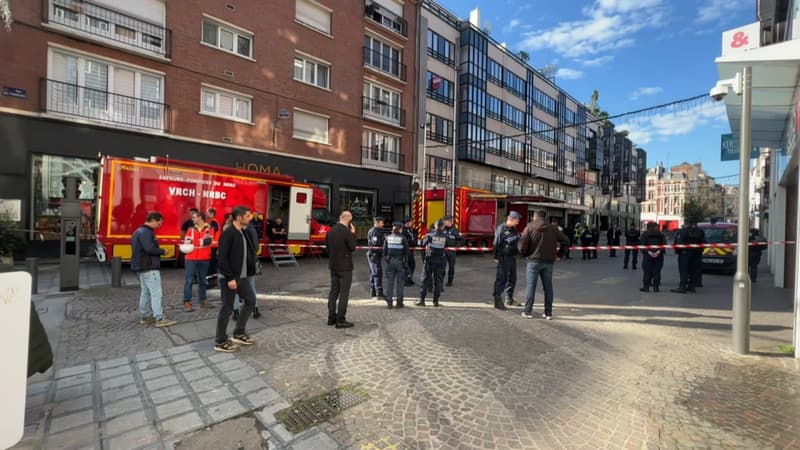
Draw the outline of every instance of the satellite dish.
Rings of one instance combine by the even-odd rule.
[[[288,110],[284,109],[280,109],[278,112],[278,116],[277,114],[278,119],[287,119],[291,118],[291,114]]]

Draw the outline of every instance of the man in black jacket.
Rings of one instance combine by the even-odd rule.
[[[138,276],[141,288],[139,308],[141,317],[140,325],[154,325],[158,327],[166,327],[175,325],[176,321],[168,320],[164,315],[162,305],[162,290],[160,272],[160,263],[161,257],[166,251],[159,246],[155,236],[155,230],[162,226],[163,216],[158,212],[150,212],[146,217],[145,223],[138,228],[131,237],[132,249],[131,268]]]
[[[238,350],[237,344],[247,346],[254,345],[254,340],[246,334],[245,328],[255,302],[255,294],[247,278],[255,274],[255,268],[256,256],[253,249],[244,233],[252,217],[250,208],[243,206],[237,206],[232,211],[233,225],[225,229],[219,239],[218,266],[220,277],[222,304],[218,318],[215,350],[222,352],[234,352]],[[231,339],[227,334],[228,323],[233,310],[235,298],[237,294],[244,303],[240,310]]]
[[[625,235],[626,241],[626,245],[638,245],[640,240],[641,234],[639,228],[634,224],[632,224],[629,230],[626,231]],[[636,250],[626,249],[624,252],[624,257],[623,268],[628,270],[629,261],[631,261],[632,263],[632,269],[636,271],[638,259],[638,251]],[[632,261],[630,258],[632,255]]]
[[[515,211],[511,211],[508,216],[506,222],[497,227],[493,246],[494,250],[494,260],[497,265],[496,277],[493,292],[495,308],[503,310],[507,309],[504,305],[503,295],[510,306],[518,304],[514,301],[513,295],[516,284],[516,274],[517,270],[516,259],[518,256],[518,242],[520,238],[520,234],[517,228],[522,215]]]
[[[326,242],[329,258],[329,267],[331,274],[331,286],[328,299],[328,318],[327,325],[333,325],[337,328],[349,328],[354,325],[346,320],[346,315],[353,272],[353,259],[352,255],[356,248],[356,229],[352,222],[353,217],[351,211],[343,211],[339,217],[339,222],[330,229],[326,236]]]

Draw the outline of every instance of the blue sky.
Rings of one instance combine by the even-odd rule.
[[[756,21],[756,0],[438,0],[459,17],[468,18],[470,9],[480,7],[483,26],[489,26],[494,39],[506,43],[511,51],[526,50],[530,56],[530,63],[537,69],[552,63],[558,67],[556,83],[578,100],[588,103],[594,89],[599,90],[599,106],[611,115],[707,93],[719,78],[714,60],[721,53],[721,32]],[[684,161],[701,162],[712,176],[720,177],[738,173],[738,162],[720,162],[720,134],[731,132],[722,104],[702,103],[677,112],[643,116],[636,119],[619,118],[614,121],[618,128],[627,128],[633,141],[648,152],[648,167],[659,161],[673,165]],[[718,180],[726,184],[738,183],[737,177]]]

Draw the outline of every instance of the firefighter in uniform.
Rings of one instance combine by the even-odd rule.
[[[412,226],[412,218],[407,216],[403,220],[404,224],[403,233],[407,241],[409,248],[416,247],[418,238],[416,230]],[[416,266],[413,251],[409,251],[407,258],[407,270],[405,278],[405,286],[410,286],[414,285],[413,276]]]
[[[516,283],[516,260],[518,253],[518,242],[520,238],[520,234],[517,228],[522,215],[515,211],[509,213],[505,223],[498,226],[495,234],[494,245],[494,260],[497,264],[497,270],[493,293],[494,297],[494,307],[503,310],[507,309],[504,305],[502,295],[506,297],[508,305],[511,306],[518,304],[513,300],[513,294]]]
[[[441,294],[446,262],[445,249],[448,244],[448,238],[445,232],[445,226],[442,220],[438,220],[434,226],[434,230],[428,233],[424,239],[422,244],[425,248],[423,267],[420,286],[420,300],[416,305],[425,307],[425,296],[428,291],[433,291],[433,303],[435,307],[439,307],[439,298]]]
[[[640,231],[635,224],[632,224],[629,230],[625,231],[626,245],[638,245],[640,241],[641,237]],[[624,252],[624,258],[623,269],[628,269],[629,259],[632,263],[632,269],[636,271],[638,259],[639,250],[634,250],[626,249]]]
[[[659,249],[642,249],[643,286],[640,290],[643,292],[648,292],[651,285],[654,292],[659,292],[659,288],[661,280],[661,273],[663,266],[665,250],[663,247]],[[650,221],[647,225],[646,232],[640,237],[639,245],[666,245],[666,239],[662,233],[658,230],[658,224]]]
[[[374,218],[374,226],[368,231],[367,240],[368,249],[367,256],[370,272],[370,297],[385,298],[382,285],[382,261],[384,242],[385,237],[383,231],[384,218],[379,216]]]
[[[397,297],[396,308],[403,308],[404,292],[404,285],[406,280],[407,264],[410,252],[407,238],[403,232],[404,224],[401,222],[393,222],[392,233],[385,237],[383,251],[387,273],[387,294],[386,299],[389,309],[393,309],[393,296],[396,287]]]
[[[444,227],[444,232],[447,236],[447,247],[455,247],[461,244],[464,240],[458,229],[453,225],[452,221],[453,217],[451,215],[447,215],[443,218],[445,229]],[[456,253],[453,251],[445,253],[448,268],[447,271],[447,285],[448,287],[452,286],[455,273]]]

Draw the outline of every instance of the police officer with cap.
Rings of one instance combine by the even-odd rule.
[[[520,236],[517,226],[522,216],[517,212],[512,210],[509,214],[505,223],[498,226],[495,234],[494,245],[494,260],[497,264],[497,270],[493,293],[494,297],[494,307],[503,310],[508,309],[504,306],[502,295],[505,295],[509,306],[515,305],[516,303],[513,298],[513,294],[516,283],[516,260],[518,253],[518,243]]]
[[[412,218],[408,216],[403,218],[404,227],[403,225],[403,233],[408,243],[409,248],[416,247],[418,236],[416,231],[412,226]],[[414,285],[413,276],[416,266],[413,251],[409,251],[407,258],[407,270],[405,278],[405,286],[410,286]]]
[[[383,231],[384,218],[377,215],[374,219],[374,226],[368,231],[367,240],[368,249],[367,256],[370,272],[370,297],[385,298],[382,285],[382,260],[385,237]]]
[[[403,222],[393,222],[392,233],[385,237],[383,252],[387,270],[387,295],[386,299],[389,309],[393,309],[393,296],[396,286],[397,296],[396,308],[403,308],[405,277],[408,257],[410,253],[408,241],[406,237],[403,233]]]
[[[638,245],[641,237],[640,231],[635,223],[631,225],[630,229],[625,232],[626,245]],[[629,262],[632,255],[632,269],[637,270],[638,255],[639,251],[637,250],[626,249],[624,252],[624,256],[623,269],[628,269]]]
[[[447,236],[447,247],[456,247],[465,240],[457,228],[452,224],[453,216],[451,215],[447,215],[443,217],[444,227],[444,232]],[[452,286],[455,273],[456,254],[453,250],[445,253],[448,268],[447,273],[447,287]]]
[[[433,291],[433,303],[435,307],[439,307],[439,298],[441,294],[446,261],[445,250],[448,244],[448,237],[445,231],[445,226],[443,220],[438,220],[434,226],[433,230],[427,234],[423,240],[423,244],[425,251],[420,289],[420,300],[416,305],[425,307],[425,297],[428,291]]]

